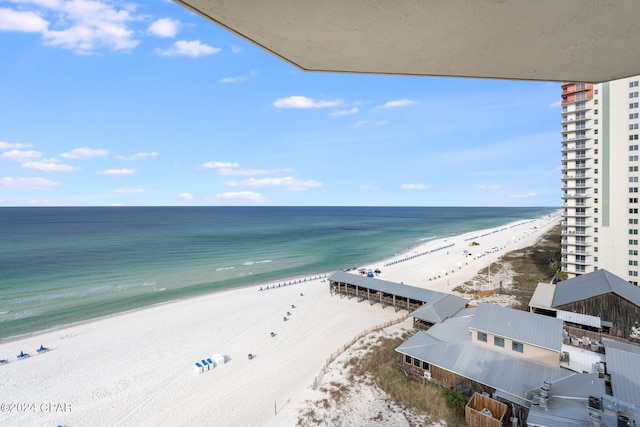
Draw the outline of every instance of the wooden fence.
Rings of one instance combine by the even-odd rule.
[[[383,329],[402,322],[408,318],[410,314],[405,314],[405,315],[376,326],[366,329],[354,337],[348,342],[337,350],[336,352],[332,352],[330,356],[326,360],[318,375],[314,379],[313,388],[316,389],[319,387],[321,381],[329,366],[335,359],[359,340],[364,337],[372,333]]]

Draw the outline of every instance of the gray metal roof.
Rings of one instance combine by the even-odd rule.
[[[581,398],[586,399],[590,396],[602,396],[606,394],[605,378],[599,378],[598,374],[579,374],[560,380],[552,384],[551,387],[550,395],[556,397],[577,399]]]
[[[633,353],[640,354],[640,346],[630,343],[620,341],[607,338],[603,338],[602,341],[606,351],[610,349],[616,349]]]
[[[544,381],[555,382],[572,375],[579,375],[558,367],[555,367],[518,357],[511,356],[505,353],[494,351],[472,343],[470,334],[467,334],[467,342],[444,342],[432,336],[428,330],[419,332],[395,349],[397,352],[411,356],[439,367],[522,399],[526,396],[528,391],[541,387]],[[439,325],[443,329],[451,320]]]
[[[532,297],[529,303],[529,307],[541,308],[549,310],[553,310],[552,305],[554,295],[556,286],[555,284],[539,283],[536,288]]]
[[[329,277],[329,281],[339,282],[357,286],[398,296],[411,299],[425,303],[432,303],[450,294],[417,287],[374,278],[342,271],[337,271]],[[451,302],[456,301],[452,299]],[[454,296],[451,297],[460,298]]]
[[[601,319],[598,317],[584,314],[561,310],[557,310],[556,315],[557,318],[571,323],[593,327],[597,328],[601,328]]]
[[[640,288],[631,284],[625,280],[611,273],[603,269],[560,282],[556,286],[556,291],[553,300],[552,306],[556,307],[590,298],[612,292],[639,307],[640,307]]]
[[[505,307],[492,304],[479,304],[476,314],[470,324],[470,328],[502,337],[554,351],[561,352],[562,342],[563,320]]]
[[[458,312],[453,316],[451,317],[470,317],[474,316],[476,311],[476,307],[468,307],[463,309]]]
[[[437,324],[431,327],[428,332],[430,336],[431,336],[442,342],[457,343],[464,343],[470,341],[471,333],[469,326],[472,320],[472,317],[454,317],[448,319],[443,323]]]
[[[640,354],[639,354],[605,346],[606,370],[611,376],[611,384],[614,397],[625,402],[640,406]]]
[[[571,399],[554,397],[552,392],[547,402],[546,409],[543,405],[537,406],[531,405],[527,419],[527,426],[544,427],[592,427],[593,425],[589,418],[588,399]],[[602,426],[609,426],[613,427],[617,425],[616,414],[612,413],[600,413]]]
[[[469,300],[450,294],[445,294],[440,298],[432,302],[427,303],[410,314],[413,317],[429,323],[440,323],[446,319],[453,316],[466,306],[468,304]]]

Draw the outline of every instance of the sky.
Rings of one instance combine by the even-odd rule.
[[[0,206],[495,206],[560,206],[560,83],[304,72],[170,1],[0,0]]]

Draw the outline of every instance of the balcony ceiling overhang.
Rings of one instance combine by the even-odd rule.
[[[278,57],[305,71],[486,78],[555,81],[601,82],[640,74],[640,0],[345,0],[174,0],[180,4]]]

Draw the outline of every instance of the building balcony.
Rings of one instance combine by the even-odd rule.
[[[565,265],[562,266],[561,270],[569,274],[578,275],[585,274],[586,270],[585,266],[581,265],[573,265],[569,266],[565,264]]]
[[[562,207],[567,208],[582,208],[591,207],[591,203],[589,202],[576,203],[571,199],[566,202],[562,204]],[[569,216],[579,216],[577,215],[573,215],[570,213],[566,214]],[[589,216],[591,215],[583,214],[585,216]]]
[[[576,250],[568,248],[564,249],[562,251],[563,256],[566,255],[590,255],[591,253],[591,251],[583,250]]]
[[[564,227],[585,227],[593,225],[589,222],[583,221],[585,222],[577,222],[580,218],[577,219],[572,221],[565,220],[561,221],[561,225]]]
[[[591,167],[591,163],[583,163],[571,162],[571,164],[567,163],[568,164],[563,164],[562,168],[562,172],[567,172],[570,170],[577,170],[582,171],[586,169],[590,169]],[[577,172],[580,173],[587,173],[585,172]]]
[[[572,182],[568,182],[562,185],[560,189],[580,188],[591,188],[592,186],[591,184],[587,183],[579,183],[574,181]]]
[[[591,236],[592,233],[591,233],[587,231],[565,230],[562,230],[561,233],[564,236]]]
[[[571,268],[571,266],[585,266],[590,265],[593,263],[589,260],[578,260],[574,258],[576,257],[566,257],[566,260],[563,256],[562,262],[569,268]]]
[[[580,144],[570,144],[564,145],[561,150],[563,154],[564,153],[565,153],[578,150],[584,150],[589,149],[591,148],[591,144],[582,143]]]
[[[561,243],[568,246],[590,246],[592,245],[591,241],[584,239],[586,240],[577,240],[574,242],[570,242],[568,237],[564,237],[561,239]]]
[[[578,174],[563,174],[560,178],[564,181],[568,180],[585,179],[590,178],[593,176],[590,174],[585,173],[582,173]]]
[[[590,114],[588,115],[584,113],[574,114],[570,114],[575,112],[573,112],[563,111],[563,115],[565,115],[562,119],[562,123],[569,123],[579,121],[590,120],[592,116]]]
[[[590,197],[590,193],[572,193],[564,192],[561,197],[564,199],[573,198],[577,198]]]
[[[571,218],[576,217],[580,218],[581,217],[585,217],[585,219],[588,215],[585,213],[581,212],[569,211],[571,212],[566,212],[562,214],[562,217],[565,218],[565,222],[566,220],[566,218]]]

